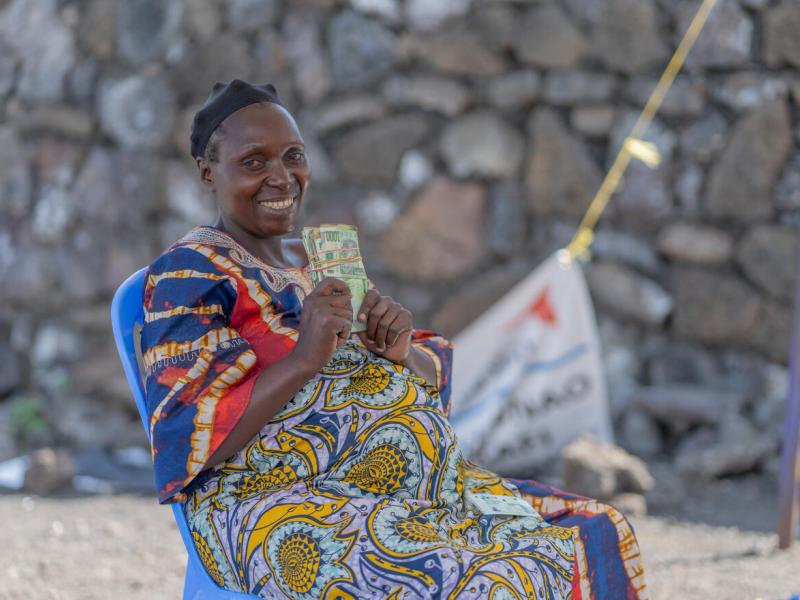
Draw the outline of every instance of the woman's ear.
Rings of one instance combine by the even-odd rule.
[[[211,192],[215,192],[215,189],[212,171],[208,163],[205,159],[200,157],[195,159],[201,181]]]

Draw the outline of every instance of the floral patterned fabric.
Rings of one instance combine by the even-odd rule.
[[[332,358],[244,448],[212,470],[199,470],[242,415],[258,372],[288,354],[296,340],[302,301],[313,287],[305,269],[276,269],[258,261],[222,232],[199,227],[171,248],[151,266],[145,294],[146,319],[142,339],[157,485],[161,502],[182,501],[199,554],[212,578],[222,586],[271,598],[608,598],[645,598],[638,548],[627,522],[611,507],[530,482],[505,480],[464,459],[448,418],[451,344],[432,332],[414,331],[413,343],[433,359],[438,375],[434,386],[406,369],[368,351],[355,336],[342,345]],[[521,516],[480,511],[474,496],[516,498],[528,510]]]

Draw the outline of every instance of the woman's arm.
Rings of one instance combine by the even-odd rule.
[[[405,360],[399,361],[399,364],[401,364],[410,370],[415,374],[425,379],[427,383],[433,386],[437,386],[437,376],[435,364],[431,358],[423,351],[412,345],[410,347],[408,355]]]

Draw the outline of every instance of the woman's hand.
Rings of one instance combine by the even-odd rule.
[[[413,326],[413,319],[411,313],[401,305],[388,296],[381,296],[377,290],[371,288],[367,293],[358,312],[358,320],[366,324],[366,331],[357,333],[368,350],[393,362],[401,363],[407,359],[411,346],[411,338]]]
[[[328,277],[320,282],[304,300],[300,319],[298,340],[292,353],[304,363],[311,375],[316,374],[330,359],[337,348],[349,338],[353,319],[351,303],[351,293],[346,283],[336,278]]]

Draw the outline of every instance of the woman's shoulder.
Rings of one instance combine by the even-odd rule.
[[[227,235],[210,227],[195,227],[181,238],[173,243],[159,256],[150,264],[148,269],[150,273],[160,273],[168,271],[192,271],[198,273],[212,273],[221,274],[223,269],[217,257],[226,255],[232,246]]]

